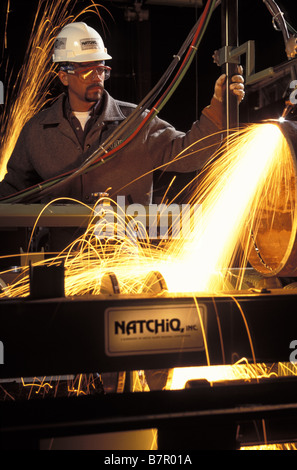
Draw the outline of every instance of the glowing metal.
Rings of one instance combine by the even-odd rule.
[[[98,236],[98,227],[96,219],[96,211],[84,236],[77,240],[59,256],[65,258],[66,280],[66,295],[79,295],[90,291],[94,293],[100,293],[100,278],[107,272],[114,272],[119,282],[122,293],[141,293],[143,289],[143,281],[148,272],[157,271],[162,274],[170,292],[208,292],[215,293],[230,289],[230,283],[227,282],[229,269],[240,242],[245,241],[243,262],[246,262],[250,240],[249,226],[253,226],[253,231],[257,232],[257,219],[259,211],[264,211],[266,206],[279,207],[276,190],[281,179],[283,185],[288,184],[287,199],[283,204],[289,204],[293,211],[295,206],[290,190],[290,180],[293,167],[290,163],[292,157],[283,135],[277,125],[271,123],[252,126],[233,137],[203,182],[199,193],[195,195],[194,202],[202,202],[202,215],[192,231],[166,245],[162,242],[158,245],[151,245],[148,236],[144,241],[140,241],[132,234],[134,225],[133,219],[116,220],[117,228],[128,224],[130,232],[128,237],[126,231],[106,239]],[[110,231],[105,223],[105,235]],[[23,281],[20,285],[25,289]],[[117,231],[111,230],[112,235]],[[293,223],[292,230],[296,229]]]
[[[239,379],[248,381],[266,377],[272,377],[277,375],[273,372],[272,373],[265,364],[249,364],[246,359],[242,359],[234,365],[224,366],[212,366],[198,367],[178,368],[174,369],[172,379],[168,387],[172,390],[181,389],[185,388],[186,382],[190,380],[206,379],[211,384],[214,382],[230,380],[239,380]]]
[[[251,225],[255,236],[260,224],[259,210],[262,214],[269,207],[277,206],[278,193],[276,189],[280,181],[288,188],[286,204],[292,208],[292,231],[296,230],[294,219],[295,201],[290,191],[290,181],[293,171],[290,152],[277,125],[269,124],[251,126],[231,137],[208,173],[192,202],[203,204],[203,215],[195,229],[167,245],[162,242],[158,245],[151,245],[148,235],[141,244],[137,238],[127,237],[127,232],[120,236],[113,236],[108,240],[95,234],[98,226],[94,216],[85,234],[57,257],[40,263],[59,263],[62,257],[65,262],[65,285],[66,295],[100,294],[101,280],[106,273],[113,272],[118,279],[121,293],[141,293],[145,291],[145,281],[149,272],[156,271],[162,273],[170,292],[209,292],[214,293],[229,290],[228,273],[239,244],[243,245],[243,268],[246,263],[251,244]],[[47,67],[47,60],[56,29],[68,21],[67,10],[71,1],[59,1],[46,3],[46,16],[42,16],[37,34],[32,33],[32,42],[28,48],[26,66],[18,77],[18,93],[1,124],[1,131],[7,130],[2,143],[1,164],[2,177],[5,172],[5,166],[24,122],[44,104],[48,97],[45,91],[52,78],[53,69],[40,81],[43,72]],[[207,378],[210,382],[240,378],[248,380],[271,376],[271,372],[266,366],[256,364],[252,366],[242,361],[232,366],[210,367],[209,358],[207,367],[183,370],[175,369],[170,388],[180,388],[192,377]],[[28,268],[23,268],[20,278],[14,285],[8,286],[0,296],[28,296]],[[69,393],[82,394],[82,379],[80,375],[68,388]],[[37,392],[51,385],[42,380],[37,386]],[[36,72],[28,86],[28,70]],[[133,217],[129,221],[129,230],[133,232]],[[31,52],[33,47],[36,52],[33,59]],[[177,381],[181,371],[182,382]],[[41,92],[40,101],[35,98]],[[127,220],[123,219],[125,227]]]

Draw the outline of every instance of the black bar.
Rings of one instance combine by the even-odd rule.
[[[158,298],[142,296],[108,296],[104,295],[42,300],[21,299],[1,300],[0,305],[0,339],[4,347],[4,364],[0,364],[0,377],[5,378],[60,375],[67,374],[155,369],[207,365],[205,350],[189,351],[179,349],[174,352],[167,351],[155,353],[150,348],[144,353],[108,355],[105,348],[106,336],[105,313],[108,308],[118,308],[139,309],[140,314],[145,307],[160,309],[195,304],[193,298],[184,296],[179,298],[166,295]],[[197,303],[206,309],[206,334],[210,365],[231,364],[245,356],[251,363],[255,361],[259,363],[289,362],[292,351],[290,344],[296,339],[297,323],[296,309],[297,297],[293,291],[281,289],[261,294],[253,294],[243,290],[240,294],[211,297],[197,297]]]
[[[238,0],[222,0],[221,5],[221,31],[222,47],[238,47]],[[237,64],[227,61],[222,68],[223,73],[226,73],[227,77],[226,86],[226,120],[225,127],[229,130],[238,127],[239,121],[239,113],[237,100],[236,96],[231,93],[229,89],[232,75],[237,74]]]
[[[116,394],[80,397],[76,398],[38,399],[19,402],[7,401],[0,403],[1,420],[0,439],[2,447],[18,448],[22,446],[25,438],[25,446],[36,446],[36,442],[41,439],[68,436],[74,436],[131,430],[157,428],[159,436],[158,448],[162,450],[229,449],[253,443],[262,444],[277,441],[278,435],[281,442],[294,442],[297,438],[297,428],[296,424],[297,414],[297,377],[265,379],[252,383],[234,382],[219,384],[213,386],[173,391]],[[262,419],[266,422],[267,437],[261,431],[251,433],[251,425],[257,424],[261,427]],[[250,424],[246,437],[247,424]]]

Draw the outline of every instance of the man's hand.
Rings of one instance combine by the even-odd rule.
[[[238,66],[238,74],[233,75],[231,78],[232,82],[230,85],[230,89],[233,94],[237,96],[238,104],[243,100],[245,95],[244,86],[244,79],[242,75],[243,71],[242,66]],[[214,96],[218,101],[223,102],[225,98],[226,88],[226,75],[222,74],[217,80],[215,84],[214,92]]]

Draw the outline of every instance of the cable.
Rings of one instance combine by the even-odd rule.
[[[283,35],[285,42],[289,39],[289,35],[286,23],[284,19],[284,17],[283,13],[278,6],[274,0],[263,0],[263,2],[266,6],[270,12],[273,18],[273,22],[277,22],[278,25],[283,34]]]
[[[293,34],[297,34],[297,32],[286,20],[283,13],[280,9],[275,0],[263,0],[264,3],[267,7],[271,14],[273,18],[273,24],[276,30],[275,23],[276,21],[278,24],[279,30],[282,31],[284,37],[285,43],[290,37],[289,31]]]
[[[57,188],[67,183],[78,176],[89,171],[115,156],[116,153],[134,138],[141,129],[160,111],[170,98],[185,74],[195,55],[212,13],[215,7],[216,0],[208,0],[207,4],[201,16],[189,34],[178,53],[174,58],[171,64],[156,85],[135,109],[131,115],[117,128],[105,142],[90,155],[86,159],[80,167],[67,173],[48,180],[7,197],[0,199],[2,203],[10,203],[20,201],[31,202],[42,197],[51,192],[53,187]],[[138,127],[131,129],[132,126],[144,111],[144,109],[149,108],[167,82],[172,73],[188,47],[188,52],[174,79],[165,92],[153,107],[147,114]],[[116,148],[108,152],[107,150],[112,144],[116,140],[123,136],[124,133],[128,134],[125,140]]]
[[[101,150],[110,147],[114,141],[118,139],[129,127],[133,122],[137,120],[144,109],[150,107],[151,102],[153,101],[160,91],[160,88],[164,87],[169,78],[179,61],[179,57],[183,55],[186,49],[191,41],[196,29],[196,24],[192,29],[178,53],[174,57],[174,59],[168,68],[152,90],[149,93],[136,108],[131,115],[127,117],[123,123],[115,130],[101,146]],[[95,155],[97,159],[106,152],[103,151],[101,155],[99,146],[91,155],[85,159],[82,165],[76,169],[52,178],[43,182],[7,197],[0,199],[1,202],[14,202],[20,199],[26,198],[26,202],[30,196],[43,189],[56,184],[66,177],[80,171],[80,170],[89,166],[89,162],[93,161]]]
[[[173,61],[155,86],[136,108],[102,145],[89,155],[88,153],[82,165],[75,169],[43,182],[7,197],[0,199],[0,203],[10,203],[20,201],[30,201],[35,200],[51,192],[52,188],[57,188],[67,183],[78,176],[92,170],[115,156],[118,151],[130,142],[133,137],[163,108],[173,93],[184,76],[195,55],[202,37],[204,33],[213,10],[222,2],[220,0],[214,1],[209,0],[201,16],[190,32],[178,53],[174,57]],[[289,37],[288,26],[292,31],[292,27],[286,23],[283,14],[274,0],[262,0],[268,9],[273,17],[273,20],[277,22],[283,34],[286,43]],[[145,109],[149,108],[167,82],[188,47],[190,47],[186,56],[179,70],[171,84],[166,91],[143,120],[143,122],[135,129],[135,123],[139,118]],[[122,144],[112,151],[107,150],[117,140],[124,136]]]
[[[200,19],[191,44],[190,45],[187,54],[174,79],[158,101],[136,129],[129,136],[126,140],[115,149],[102,155],[101,151],[99,156],[96,154],[91,156],[81,169],[79,169],[72,174],[65,182],[69,182],[73,178],[100,165],[106,161],[114,157],[115,153],[116,153],[130,142],[146,124],[156,116],[167,102],[182,79],[191,63],[204,33],[213,10],[215,4],[215,0],[209,0]],[[148,98],[146,98],[138,107],[141,112],[142,112],[144,102],[148,102]],[[186,43],[192,35],[191,33],[188,37]],[[45,192],[41,192],[41,195],[44,196]],[[102,147],[106,148],[105,142]]]

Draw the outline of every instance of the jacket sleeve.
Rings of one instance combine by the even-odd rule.
[[[8,196],[27,188],[41,181],[40,178],[32,166],[27,150],[27,125],[25,125],[21,132],[11,156],[7,164],[7,172],[0,184],[0,198]]]
[[[199,121],[194,122],[190,130],[186,133],[180,132],[166,122],[157,118],[154,124],[154,128],[148,137],[148,142],[150,154],[155,161],[155,166],[165,171],[189,172],[201,169],[211,158],[218,149],[222,141],[223,127],[223,104],[219,102],[216,98],[212,98],[210,105],[202,111],[201,117]]]

